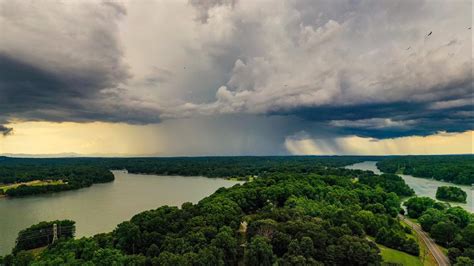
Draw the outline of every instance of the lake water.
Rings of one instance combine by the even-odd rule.
[[[457,203],[449,203],[453,206],[459,206],[471,212],[474,212],[474,201],[473,203],[474,191],[468,186],[464,186],[430,179],[414,177],[410,175],[399,175],[404,179],[405,183],[411,187],[415,191],[416,195],[421,196],[426,196],[435,199],[436,190],[440,186],[452,186],[459,187],[467,193],[467,204]],[[351,169],[368,170],[372,171],[376,174],[383,174],[377,167],[375,161],[365,161],[365,162],[354,164],[344,168]]]
[[[113,171],[115,178],[114,182],[94,185],[90,187],[72,191],[18,198],[0,198],[0,255],[10,253],[18,232],[31,225],[43,221],[49,221],[59,219],[70,219],[76,221],[76,237],[89,236],[99,233],[112,231],[118,223],[129,219],[139,212],[160,207],[165,205],[178,206],[185,202],[191,202],[195,203],[214,192],[221,187],[229,187],[241,182],[216,178],[148,175],[130,174],[124,171]]]

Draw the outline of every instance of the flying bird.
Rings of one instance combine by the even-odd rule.
[[[471,27],[468,27],[469,30],[471,30]]]
[[[404,50],[408,50],[412,47],[410,45],[409,47]]]
[[[432,33],[432,31],[429,31],[431,32],[427,34],[426,37],[429,37]]]

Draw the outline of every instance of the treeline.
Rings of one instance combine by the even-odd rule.
[[[474,265],[474,215],[459,207],[451,207],[447,204],[438,202],[428,197],[414,197],[403,203],[407,208],[408,216],[412,218],[416,218],[424,230],[429,233],[432,238],[439,244],[448,248],[448,256],[452,263],[456,265]]]
[[[437,188],[436,197],[437,199],[441,200],[457,202],[465,203],[467,198],[467,193],[460,188],[451,186],[442,186]]]
[[[339,167],[364,161],[374,157],[352,156],[260,156],[256,157],[248,156],[242,156],[240,157],[186,157],[164,158],[103,158],[98,162],[111,169],[126,169],[132,173],[138,173],[168,175],[196,176],[217,177],[241,177],[256,176],[268,173],[282,172],[305,173],[312,173],[319,170],[324,167]]]
[[[114,175],[108,170],[115,169],[126,169],[132,173],[191,176],[222,177],[232,177],[244,179],[250,176],[256,176],[264,174],[284,171],[298,173],[318,173],[329,167],[337,167],[363,161],[372,157],[332,156],[269,156],[267,157],[194,157],[158,158],[55,158],[41,159],[0,157],[0,184],[7,184],[37,180],[63,180],[64,184],[34,186],[24,185],[9,189],[4,193],[9,196],[21,196],[70,190],[87,187],[95,183],[109,182],[114,180]]]
[[[27,159],[0,157],[0,184],[7,184],[37,180],[62,180],[65,184],[43,185],[33,186],[25,185],[21,185],[17,187],[6,190],[5,194],[8,196],[22,196],[45,193],[76,189],[90,186],[95,183],[101,183],[113,181],[114,177],[107,167],[103,166],[91,159],[71,159],[67,158],[61,159]]]
[[[387,157],[377,163],[377,167],[383,172],[390,173],[401,173],[417,177],[430,178],[458,184],[470,185],[474,183],[474,155],[445,155],[443,156],[411,156],[391,157]]]
[[[23,253],[8,258],[13,264],[19,261],[34,265],[180,265],[378,265],[382,262],[379,248],[368,236],[388,246],[417,255],[419,250],[415,241],[407,236],[406,230],[397,219],[400,208],[399,196],[407,194],[406,185],[398,180],[390,184],[390,175],[377,178],[368,172],[329,168],[324,170],[318,169],[319,174],[281,172],[277,173],[263,173],[251,182],[229,188],[222,188],[196,204],[184,203],[181,208],[165,206],[135,215],[131,220],[119,224],[113,232],[77,240],[59,241],[34,258]]]

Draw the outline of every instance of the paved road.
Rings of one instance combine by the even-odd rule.
[[[447,256],[440,250],[433,239],[429,237],[429,235],[424,231],[422,229],[418,224],[412,222],[401,215],[399,215],[400,219],[401,219],[411,227],[421,238],[424,241],[430,252],[433,255],[439,266],[447,266],[451,265],[449,260]]]

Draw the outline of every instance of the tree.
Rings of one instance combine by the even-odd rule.
[[[302,255],[306,258],[311,258],[313,255],[314,251],[314,247],[312,239],[310,237],[304,236],[300,241],[300,245],[301,255]]]
[[[32,256],[31,252],[23,251],[21,251],[17,253],[14,258],[13,261],[12,265],[19,266],[27,266],[31,264],[31,263],[34,259],[33,254]]]
[[[213,245],[220,249],[224,251],[224,257],[225,261],[229,264],[233,264],[237,262],[237,244],[238,246],[237,240],[233,237],[233,233],[231,228],[227,226],[224,226],[212,241],[212,245]]]
[[[121,248],[130,254],[134,254],[138,246],[140,234],[140,230],[138,226],[131,222],[124,222],[119,224],[115,230],[114,229],[114,234],[116,238],[117,247]]]
[[[461,228],[463,228],[467,226],[471,220],[470,215],[468,212],[460,207],[453,207],[448,209],[447,209],[446,213],[449,219]]]
[[[464,203],[466,202],[467,194],[467,193],[460,188],[459,187],[449,186],[442,186],[437,188],[436,197],[437,199]]]
[[[93,257],[92,262],[95,265],[101,266],[118,265],[123,265],[123,263],[125,259],[124,255],[120,253],[120,251],[113,249],[105,248],[107,249],[100,249],[95,252]]]
[[[165,251],[160,254],[157,260],[158,264],[162,266],[170,266],[181,265],[185,265],[186,261],[184,257],[180,255],[175,254]]]
[[[412,218],[416,218],[420,217],[423,213],[425,211],[428,209],[433,207],[436,201],[430,198],[426,197],[412,197],[403,204],[407,207],[408,215],[408,216]]]
[[[465,257],[461,256],[459,257],[458,257],[455,264],[453,265],[456,266],[470,266],[474,265],[474,261],[472,260],[468,257]]]
[[[152,244],[147,250],[147,254],[146,252],[147,257],[158,257],[160,253],[160,249],[159,248],[156,244]]]
[[[467,241],[471,246],[474,246],[474,223],[472,223],[470,224],[464,228],[461,235],[462,235],[463,239]]]
[[[427,210],[418,218],[418,220],[424,231],[430,232],[433,225],[441,221],[447,221],[448,219],[445,213],[442,211],[432,208],[431,208]]]
[[[432,237],[438,242],[443,245],[446,245],[453,241],[459,229],[453,222],[449,221],[447,222],[440,222],[432,226],[431,232],[430,232]]]
[[[257,265],[266,266],[270,266],[273,264],[274,258],[272,247],[269,243],[268,239],[260,236],[255,236],[252,240],[248,248],[246,256],[246,264],[252,266],[259,266]]]

